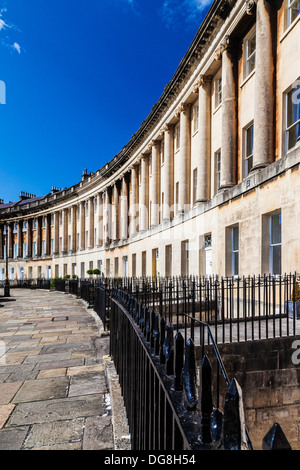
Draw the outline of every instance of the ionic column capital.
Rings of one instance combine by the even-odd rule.
[[[258,0],[245,0],[246,8],[246,12],[248,15],[252,15],[254,14],[257,1]]]
[[[175,113],[175,117],[177,117],[178,118],[183,112],[183,114],[187,113],[190,109],[191,107],[191,103],[181,103],[177,109],[176,109]]]

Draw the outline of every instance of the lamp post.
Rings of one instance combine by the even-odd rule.
[[[5,227],[6,231],[6,273],[4,285],[4,297],[10,297],[10,287],[8,273],[8,226],[6,223]]]

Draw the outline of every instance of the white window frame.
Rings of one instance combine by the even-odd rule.
[[[239,227],[240,226],[236,225],[231,228],[231,262],[232,276],[238,276],[239,274]],[[234,236],[237,229],[237,240],[238,246],[236,249],[235,244]],[[237,273],[235,268],[236,264],[236,258],[237,260]]]
[[[221,167],[221,149],[220,149],[216,151],[214,155],[215,174],[215,194],[217,194],[220,188]]]
[[[192,134],[194,134],[198,131],[199,123],[199,107],[197,103],[195,103],[192,108]]]
[[[193,199],[193,203],[194,205],[197,199],[197,194],[198,176],[198,169],[196,166],[193,171],[193,196],[192,194]]]
[[[296,83],[296,86],[293,86],[286,91],[284,99],[285,103],[284,102],[285,108],[285,130],[284,134],[285,134],[284,138],[285,152],[286,153],[290,150],[295,147],[295,146],[300,140],[300,131],[298,137],[294,145],[289,145],[289,139],[291,131],[297,126],[300,126],[300,83],[299,79]],[[289,101],[289,97],[293,95],[294,93],[296,94],[292,97],[292,101],[295,96],[296,104],[299,108],[298,110],[299,118],[291,124],[289,124],[288,119]]]
[[[214,81],[214,105],[215,111],[222,103],[222,77],[221,72],[219,72]]]
[[[245,39],[245,59],[244,78],[246,79],[250,74],[254,72],[256,64],[256,28],[254,27],[248,34]],[[255,37],[255,49],[251,52],[249,54],[249,47],[250,43]],[[252,60],[254,57],[254,64],[252,64]]]
[[[300,1],[298,0],[287,0],[286,15],[286,27],[288,28],[298,17],[300,13]],[[297,6],[298,14],[293,19],[293,10],[295,7],[296,6]]]
[[[253,136],[254,130],[254,122],[252,121],[249,125],[245,127],[243,131],[244,136],[244,150],[243,155],[244,153],[243,164],[243,175],[245,179],[250,173],[253,166],[253,154],[254,134]],[[252,129],[252,138],[251,136],[252,144],[252,152],[248,154],[247,153],[248,149],[248,145],[249,133],[250,129]],[[249,160],[250,162],[252,158],[252,164],[250,168],[249,170]]]
[[[175,152],[179,151],[180,147],[180,123],[178,123],[175,125],[174,134],[174,144]]]
[[[269,245],[270,249],[269,254],[269,261],[270,273],[274,275],[280,275],[281,273],[281,260],[282,240],[282,231],[281,212],[276,212],[278,213],[271,214],[269,220]],[[279,216],[280,218],[280,241],[278,242],[273,242],[272,238],[273,238],[272,226],[273,228],[272,222],[273,218]],[[280,247],[280,258],[279,262],[280,266],[280,272],[275,274],[274,269],[274,248],[277,248],[275,247]]]

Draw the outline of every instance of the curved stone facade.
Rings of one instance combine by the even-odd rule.
[[[119,154],[93,175],[85,172],[77,185],[62,190],[55,188],[47,195],[37,198],[22,192],[18,202],[0,205],[0,281],[5,275],[5,257],[8,252],[10,278],[64,277],[67,273],[85,277],[88,269],[99,268],[106,277],[217,274],[226,276],[270,273],[274,274],[299,271],[300,133],[300,49],[298,40],[300,33],[299,2],[275,1],[215,0],[175,74],[149,115]]]

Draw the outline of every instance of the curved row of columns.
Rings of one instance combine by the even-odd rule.
[[[116,181],[100,193],[71,207],[71,233],[69,228],[68,215],[69,208],[54,213],[53,254],[81,251],[123,240],[171,218],[175,209],[178,213],[190,206],[191,182],[191,104],[186,102],[180,105],[175,114],[180,126],[180,157],[177,161],[178,167],[178,193],[176,192],[174,176],[174,124],[169,123],[164,126],[158,139],[152,142],[145,153],[141,155],[133,166]],[[253,170],[261,168],[269,164],[274,158],[274,76],[275,62],[273,48],[275,30],[274,25],[276,8],[273,2],[266,0],[256,0],[256,56],[255,79],[254,142]],[[237,183],[238,83],[238,56],[233,39],[228,36],[219,51],[222,62],[222,149],[220,179],[220,189],[230,188]],[[210,198],[209,190],[211,147],[211,76],[201,75],[193,91],[198,93],[199,122],[198,175],[196,193],[196,203],[203,203]],[[46,255],[51,255],[51,242],[50,215],[46,215],[45,235]],[[28,219],[27,236],[27,256],[32,257],[32,219]],[[36,240],[37,256],[41,256],[41,217],[37,217]],[[22,256],[22,221],[18,225],[18,256]],[[8,255],[12,258],[12,227],[8,225]],[[164,178],[161,177],[160,146],[163,145],[164,161]],[[0,258],[3,257],[3,226],[0,225]],[[80,210],[79,231],[76,221]],[[97,200],[97,212],[94,211],[94,200]],[[149,161],[151,157],[151,179],[149,172]],[[70,234],[72,243],[68,247],[68,238]]]

